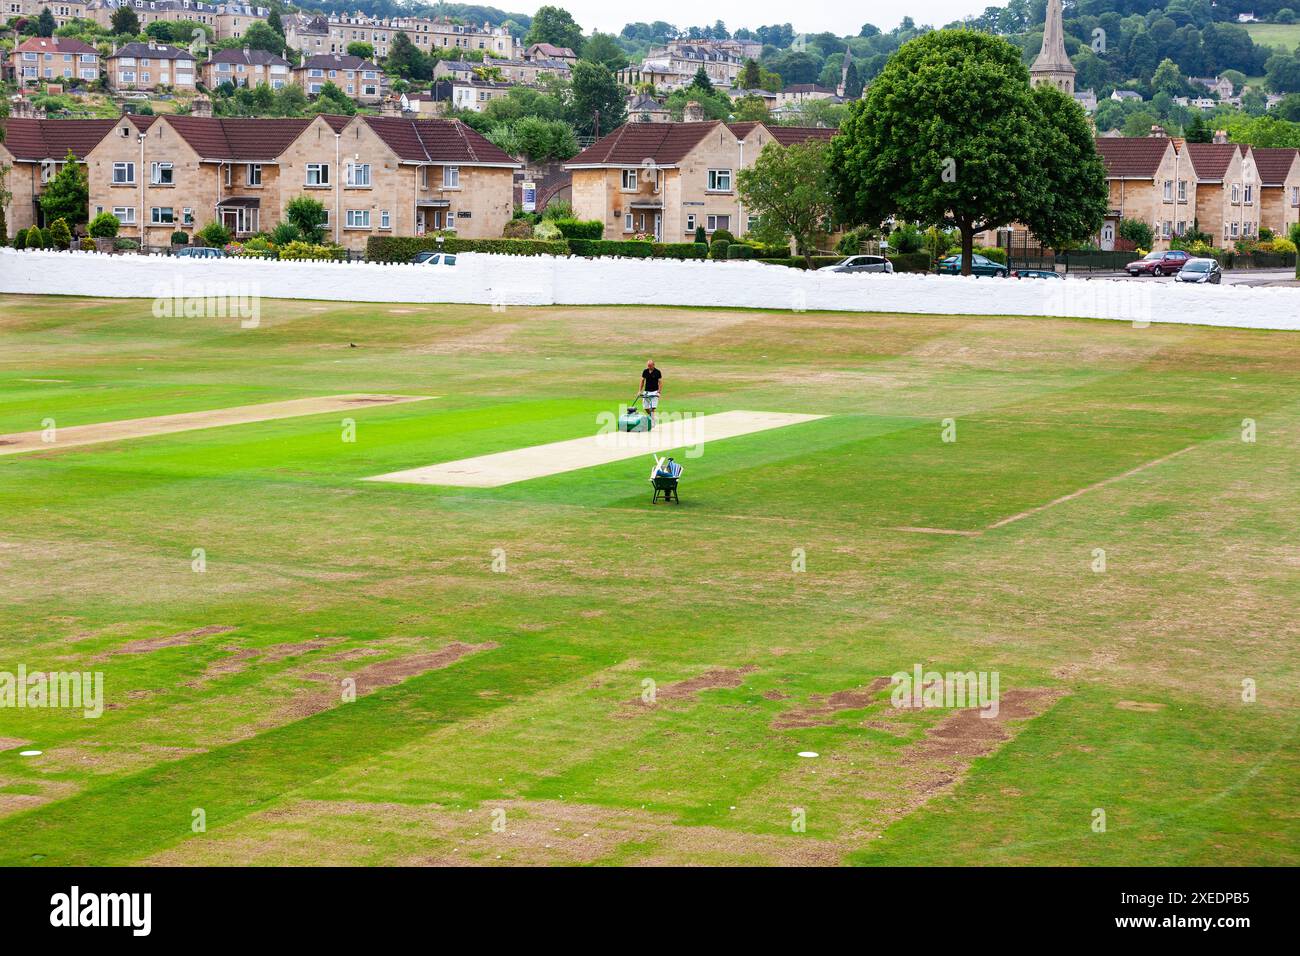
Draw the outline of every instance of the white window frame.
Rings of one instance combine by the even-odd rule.
[[[1168,202],[1173,200],[1173,180],[1165,180],[1163,187],[1163,200]]]
[[[624,218],[624,225],[623,232],[629,234],[634,232],[633,221],[633,214],[630,212],[626,212]]]
[[[696,217],[694,213],[686,215],[686,227],[685,232],[690,233],[694,233],[696,229]]]
[[[729,193],[733,191],[733,183],[732,170],[728,168],[710,168],[707,173],[707,182],[706,191],[713,192]]]
[[[621,171],[621,190],[627,192],[636,192],[639,188],[639,170],[635,168],[623,168]]]
[[[168,186],[175,185],[175,177],[174,164],[170,162],[151,162],[150,181],[150,185],[157,186]],[[164,179],[164,173],[168,174]]]
[[[349,229],[369,229],[371,218],[369,209],[347,209],[345,226]]]
[[[706,232],[711,233],[715,232],[720,228],[730,231],[730,214],[709,214],[706,218]],[[726,219],[726,224],[720,226],[719,222]]]
[[[112,170],[112,185],[135,185],[135,164],[132,162],[114,162]]]
[[[380,211],[380,221],[379,228],[382,229],[387,230],[391,229],[391,215],[389,210],[385,209]]]
[[[136,208],[133,206],[115,206],[113,209],[113,214],[119,221],[120,225],[135,225]]]
[[[448,165],[443,167],[443,189],[460,189],[460,167],[455,165]]]
[[[254,188],[262,186],[262,164],[258,163],[247,163],[245,166],[245,182],[246,186]]]
[[[174,207],[151,207],[150,214],[150,224],[155,226],[164,225],[173,225],[177,224]],[[162,218],[164,210],[169,214],[169,218]]]
[[[1244,187],[1244,193],[1243,197],[1245,205],[1253,205],[1253,184],[1246,184]]]
[[[325,187],[330,185],[329,172],[329,163],[307,163],[305,170],[305,185],[311,187]]]
[[[372,185],[371,176],[371,164],[351,162],[346,166],[346,186],[356,188],[368,188]]]

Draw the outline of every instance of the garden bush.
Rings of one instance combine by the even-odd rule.
[[[181,230],[175,230],[171,235],[170,240],[173,245],[188,245],[189,241],[189,234]]]
[[[590,257],[611,256],[648,258],[654,255],[654,244],[643,240],[600,240],[572,239],[567,242],[572,255]]]
[[[13,248],[16,250],[23,250],[26,246],[26,231],[20,229],[15,234],[13,241]]]
[[[79,247],[81,251],[92,252],[96,251],[97,246],[94,239],[87,237],[80,239]]]
[[[725,260],[727,257],[727,251],[730,244],[730,240],[723,238],[715,238],[710,245],[710,258],[717,260]]]
[[[754,258],[754,248],[748,245],[741,243],[730,243],[727,248],[727,260],[741,260]]]
[[[66,250],[72,245],[72,233],[65,218],[60,217],[54,220],[49,229],[51,244],[55,249]]]
[[[561,236],[566,239],[593,240],[601,240],[604,234],[604,223],[599,220],[580,220],[569,218],[552,220],[553,224],[559,231]]]
[[[107,212],[96,215],[90,222],[87,229],[88,235],[93,238],[115,238],[120,230],[120,222],[115,216]]]
[[[369,261],[384,262],[408,262],[416,254],[423,251],[444,251],[449,253],[478,252],[514,255],[552,255],[563,256],[569,254],[569,244],[562,240],[548,241],[536,239],[463,239],[444,235],[441,247],[436,236],[408,237],[384,236],[371,236],[367,243],[365,258]]]
[[[347,250],[341,246],[329,244],[316,244],[299,241],[294,241],[279,250],[279,258],[283,260],[345,260],[347,256]],[[249,244],[258,240],[251,240],[241,248],[247,248]]]

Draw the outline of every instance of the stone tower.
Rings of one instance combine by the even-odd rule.
[[[1053,85],[1068,95],[1073,95],[1076,72],[1066,53],[1064,42],[1062,0],[1048,0],[1043,40],[1041,52],[1031,67],[1031,86],[1047,84]]]

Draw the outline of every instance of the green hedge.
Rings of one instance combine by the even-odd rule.
[[[445,236],[441,245],[434,236],[413,237],[373,236],[368,239],[365,257],[367,261],[408,263],[413,256],[422,251],[444,251],[449,253],[478,252],[514,255],[567,255],[569,250],[568,242],[561,240],[552,241],[521,239],[464,239]]]
[[[606,256],[648,258],[653,256],[654,244],[643,240],[603,240],[569,239],[568,248],[572,255],[586,257],[599,257]]]
[[[553,224],[558,228],[563,238],[571,240],[601,240],[604,233],[604,223],[599,220],[584,221],[569,218],[552,220]]]
[[[766,257],[756,260],[764,263],[792,267],[801,269],[806,268],[803,257]],[[814,270],[837,264],[845,258],[841,256],[813,256],[812,261]]]
[[[701,243],[687,242],[689,243],[670,243],[666,244],[652,243],[652,253],[654,257],[680,259],[706,259],[708,254],[708,247]]]
[[[930,255],[926,252],[919,252],[915,253],[897,253],[887,257],[893,265],[896,272],[905,273],[928,273],[932,266]]]
[[[752,247],[741,243],[733,243],[728,245],[727,250],[727,260],[734,260],[753,259],[755,250]]]

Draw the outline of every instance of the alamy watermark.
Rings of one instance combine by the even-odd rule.
[[[153,302],[152,313],[155,318],[230,318],[240,320],[240,328],[251,329],[258,328],[260,324],[261,288],[259,283],[218,281],[191,278],[175,274],[171,283],[159,282],[152,289]]]
[[[102,672],[27,671],[26,665],[19,665],[17,672],[0,671],[0,708],[29,709],[81,709],[86,718],[95,719],[102,715],[104,708],[104,676]]]
[[[999,672],[974,671],[945,673],[924,670],[918,662],[911,672],[901,671],[891,674],[891,705],[899,709],[947,708],[979,708],[981,718],[995,719],[999,712]]]

